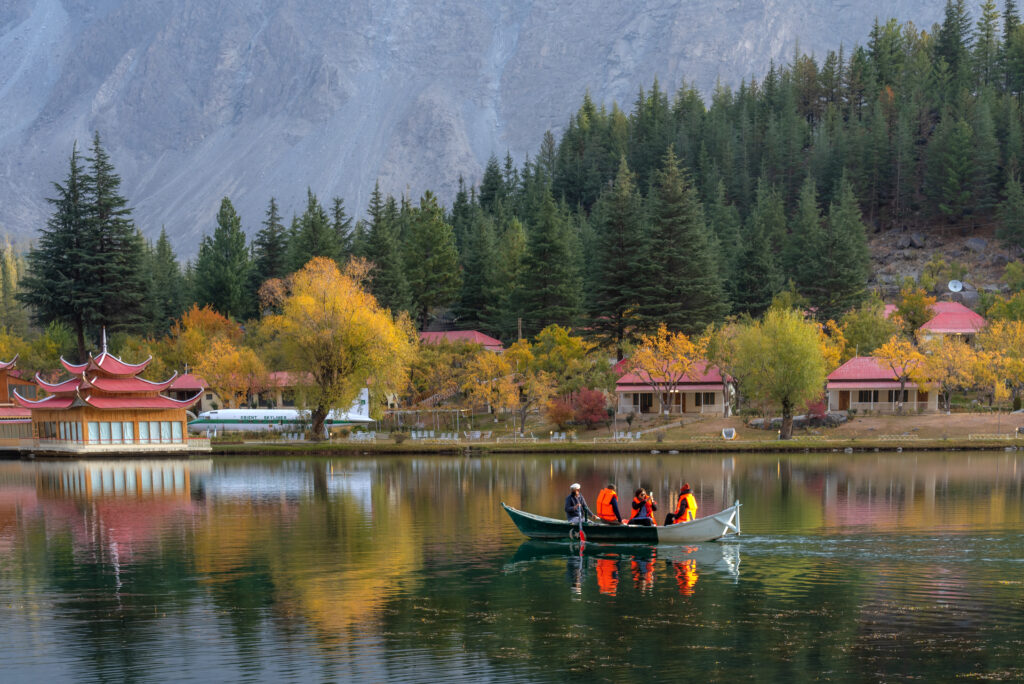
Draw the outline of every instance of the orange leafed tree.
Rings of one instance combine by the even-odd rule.
[[[1020,396],[1024,395],[1024,322],[1017,320],[994,320],[978,336],[978,341],[981,347],[988,355],[991,362],[989,367],[994,375],[995,384],[1007,388],[1017,408]]]
[[[900,335],[893,335],[890,340],[875,350],[872,356],[881,362],[883,366],[891,370],[900,383],[898,399],[898,412],[902,413],[903,407],[903,398],[907,381],[918,374],[922,366],[924,359],[919,350],[906,338]]]
[[[399,391],[406,383],[410,363],[415,353],[414,332],[407,316],[393,317],[361,286],[364,264],[354,262],[343,274],[332,259],[316,257],[292,277],[289,292],[282,300],[279,314],[267,316],[262,323],[269,339],[277,344],[290,370],[311,375],[314,380],[309,392],[312,433],[318,439],[323,433],[324,423],[331,409],[348,409],[361,389],[371,384],[375,395]]]
[[[198,366],[216,339],[224,339],[233,344],[238,344],[242,340],[243,332],[239,324],[227,318],[208,306],[200,307],[194,303],[192,308],[182,314],[181,318],[173,324],[167,343],[170,348],[167,354],[172,365],[179,366],[189,365]]]
[[[463,390],[471,404],[497,409],[513,409],[518,401],[518,386],[515,381],[511,361],[503,355],[487,351],[480,351],[468,362],[463,385]]]
[[[255,394],[268,389],[268,373],[262,361],[250,347],[237,346],[225,337],[215,339],[196,366],[196,370],[226,403],[230,407],[237,407],[243,403],[249,393]]]
[[[631,358],[631,365],[634,371],[651,386],[657,396],[661,410],[666,410],[666,399],[675,388],[693,369],[695,362],[704,356],[706,340],[693,341],[683,333],[671,333],[663,323],[654,335],[645,335],[641,337],[639,344]]]
[[[919,373],[925,380],[938,388],[943,397],[943,402],[948,414],[950,407],[950,397],[954,390],[971,388],[975,383],[976,353],[971,346],[958,337],[947,335],[943,335],[928,340],[921,345],[925,351]]]

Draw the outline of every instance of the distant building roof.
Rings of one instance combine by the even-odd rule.
[[[0,361],[0,370],[12,369],[17,361],[19,356],[17,353],[10,361]]]
[[[196,375],[190,373],[186,373],[176,377],[170,385],[170,390],[205,390],[208,386],[204,379]]]
[[[919,329],[936,334],[973,334],[977,332],[987,324],[986,319],[960,302],[950,301],[936,301],[930,308],[934,316],[922,325]],[[884,313],[887,318],[894,314],[897,308],[896,304],[886,304]]]
[[[899,389],[899,379],[896,373],[882,361],[876,358],[868,356],[859,356],[850,359],[828,375],[828,389]],[[906,388],[916,388],[917,384],[909,381],[904,384]]]
[[[462,331],[426,332],[420,332],[420,342],[426,344],[436,344],[444,342],[451,343],[467,343],[478,344],[491,351],[501,352],[504,349],[502,343],[498,340],[475,330],[466,330]]]
[[[293,387],[301,385],[311,385],[315,382],[312,374],[307,372],[303,373],[295,373],[287,371],[273,371],[268,374],[268,379],[270,387],[278,387],[282,388]]]
[[[705,360],[699,360],[694,363],[692,372],[686,375],[676,386],[689,391],[713,391],[722,388],[722,375],[716,366],[710,366]],[[630,371],[622,375],[616,382],[616,391],[655,391],[644,374]],[[628,364],[623,366],[628,369]]]

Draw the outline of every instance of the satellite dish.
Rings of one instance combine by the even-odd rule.
[[[959,280],[954,279],[954,280],[949,281],[948,286],[949,291],[956,293],[963,290],[963,283]]]

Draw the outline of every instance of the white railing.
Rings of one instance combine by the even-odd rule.
[[[899,404],[895,402],[880,402],[851,402],[849,408],[859,412],[868,411],[897,414],[899,410]],[[904,413],[912,413],[929,410],[928,402],[912,401],[902,403]]]

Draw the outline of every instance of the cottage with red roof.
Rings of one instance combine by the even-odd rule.
[[[479,344],[488,351],[500,352],[504,351],[502,343],[498,340],[475,330],[467,330],[463,331],[422,332],[418,335],[422,344],[459,343]]]
[[[106,352],[105,339],[103,353],[81,364],[72,364],[62,358],[61,363],[71,377],[61,382],[49,383],[36,374],[36,384],[50,395],[37,400],[22,396],[17,389],[12,394],[17,404],[31,412],[33,448],[40,451],[83,453],[106,452],[155,452],[209,450],[209,441],[189,439],[186,409],[200,400],[201,392],[182,399],[175,399],[161,393],[171,387],[176,376],[162,382],[153,382],[137,377],[146,367],[151,359],[138,364],[129,364]]]
[[[629,364],[621,362],[615,366],[627,371],[616,381],[616,412],[620,414],[635,413],[639,414],[656,413],[660,406],[666,406],[669,413],[688,414],[714,414],[723,415],[723,380],[719,370],[705,361],[696,361],[692,372],[686,376],[668,392],[663,394],[662,403],[655,401],[655,392],[661,389],[655,388],[639,373],[629,370]]]
[[[930,307],[933,317],[921,325],[918,332],[924,341],[942,335],[956,335],[962,337],[966,343],[971,343],[978,332],[987,325],[986,319],[961,303],[952,301],[937,301]],[[889,303],[885,308],[886,319],[896,312],[897,306]]]
[[[893,370],[874,357],[861,356],[852,358],[827,376],[828,410],[838,410],[877,411],[895,414],[900,404],[900,382]],[[905,411],[938,411],[938,393],[911,381],[904,383],[902,402]]]

